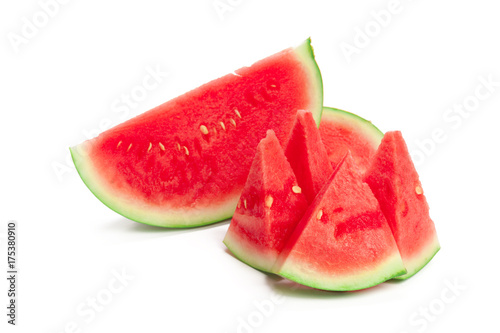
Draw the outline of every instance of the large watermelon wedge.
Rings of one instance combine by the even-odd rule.
[[[364,289],[406,272],[393,235],[376,199],[368,186],[362,182],[362,178],[349,152],[321,190],[295,229],[277,260],[272,271],[299,283],[319,289],[342,291]]]
[[[311,111],[318,125],[321,117],[323,96],[321,75],[317,66],[309,40],[296,48],[283,51],[236,71],[236,75],[230,74],[210,82],[102,133],[98,137],[71,148],[74,163],[81,177],[90,190],[109,208],[135,221],[158,226],[177,227],[191,227],[213,223],[231,217],[245,183],[258,142],[265,137],[267,129],[273,129],[281,144],[285,142],[292,127],[297,110],[304,109]]]
[[[234,255],[244,262],[260,270],[270,272],[279,254],[308,206],[307,200],[298,184],[297,180],[291,167],[285,156],[281,146],[273,131],[269,130],[267,135],[259,144],[243,191],[225,237],[224,242]]]
[[[305,196],[309,203],[313,201],[315,197],[333,171],[332,167],[325,148],[321,140],[320,133],[311,113],[300,109],[297,113],[297,117],[285,149],[285,154],[297,178],[299,184],[302,189]]]
[[[335,167],[342,159],[349,149],[355,162],[363,175],[365,173],[383,137],[383,133],[374,125],[369,121],[355,114],[339,109],[324,107],[321,122],[319,128],[320,135],[327,152],[330,161]]]
[[[398,130],[386,133],[365,176],[364,180],[370,187],[377,198],[391,228],[408,274],[397,277],[397,279],[406,279],[414,275],[428,263],[440,249],[439,243],[434,224],[429,215],[429,207],[423,191],[422,186],[402,135]]]

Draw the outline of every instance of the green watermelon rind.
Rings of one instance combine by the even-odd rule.
[[[318,128],[322,117],[323,109],[323,98],[324,96],[322,75],[315,59],[314,50],[311,44],[311,39],[309,38],[294,50],[294,51],[305,66],[309,71],[312,77],[311,81],[312,91],[316,91],[318,94],[310,100],[318,101],[317,105],[313,105],[308,111],[311,111]],[[319,112],[315,112],[315,110],[319,110]]]
[[[324,106],[323,109],[322,117],[329,120],[335,121],[341,119],[350,123],[370,138],[376,149],[379,145],[384,135],[385,134],[370,121],[355,114],[341,109],[329,107]]]
[[[332,277],[332,275],[322,276],[321,272],[314,272],[311,274],[304,273],[304,266],[300,263],[295,264],[290,262],[284,265],[278,273],[281,276],[303,285],[318,289],[332,291],[354,291],[369,288],[406,273],[406,271],[403,267],[401,258],[398,251],[392,255],[374,269],[364,271],[357,274],[348,275],[340,277]]]
[[[80,177],[92,193],[106,206],[117,213],[133,221],[152,226],[175,228],[193,228],[216,223],[231,218],[234,213],[240,194],[235,194],[232,199],[228,199],[217,206],[213,205],[196,209],[182,209],[176,210],[172,208],[162,209],[149,206],[145,204],[139,204],[135,201],[125,197],[117,191],[107,187],[99,174],[94,168],[91,161],[85,152],[87,145],[91,144],[92,140],[70,148],[71,156]],[[315,60],[310,38],[297,47],[293,51],[306,69],[310,76],[309,85],[311,92],[316,92],[311,97],[311,104],[309,108],[318,125],[321,118],[323,103],[323,85],[320,70]]]
[[[84,146],[75,146],[70,148],[71,155],[76,168],[82,180],[92,193],[106,206],[117,213],[133,221],[153,226],[167,226],[162,224],[165,219],[166,213],[162,210],[155,211],[150,207],[146,207],[149,221],[154,222],[144,222],[141,218],[141,210],[130,208],[135,206],[134,202],[125,203],[121,200],[115,200],[118,195],[104,189],[98,180],[99,176],[93,169],[89,159],[85,158]],[[199,213],[205,219],[200,219],[201,223],[193,224],[179,222],[174,224],[169,224],[168,227],[173,228],[185,228],[198,227],[226,220],[231,217],[234,212],[237,203],[237,199],[233,202],[229,202],[223,207],[213,212],[211,212],[206,209]],[[184,216],[182,213],[178,215],[177,221],[183,221]],[[126,213],[124,210],[123,205],[129,205]],[[221,214],[220,211],[225,211],[225,214]],[[171,218],[172,214],[167,217]]]
[[[396,277],[393,279],[401,280],[405,280],[411,277],[416,274],[426,266],[433,258],[439,251],[441,247],[438,240],[436,236],[428,243],[424,249],[420,251],[419,255],[412,259],[404,261],[405,266],[407,270],[407,273]]]
[[[279,253],[268,250],[264,251],[259,247],[255,246],[247,239],[236,233],[226,233],[223,242],[226,246],[237,259],[250,266],[258,270],[265,272],[271,272],[273,266]]]

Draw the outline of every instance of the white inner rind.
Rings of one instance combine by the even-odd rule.
[[[349,274],[327,274],[310,268],[307,263],[299,262],[294,262],[293,258],[287,258],[279,272],[280,275],[301,284],[311,287],[319,289],[337,291],[348,291],[364,289],[381,283],[396,276],[403,274],[405,271],[401,258],[398,252],[394,253],[376,267],[372,269],[367,269]]]
[[[131,197],[125,196],[111,186],[108,186],[108,180],[102,178],[100,173],[96,171],[91,160],[86,155],[84,151],[88,142],[85,142],[80,145],[70,148],[73,161],[80,176],[84,182],[94,195],[103,203],[111,209],[120,214],[132,220],[142,223],[159,226],[166,226],[174,228],[179,227],[193,227],[221,221],[230,218],[234,212],[240,195],[235,194],[219,205],[213,204],[208,207],[201,209],[192,208],[188,209],[181,209],[165,206],[161,207],[150,205],[140,200],[135,200]]]
[[[270,272],[278,256],[278,252],[270,249],[265,249],[261,246],[256,246],[254,242],[249,241],[245,236],[231,231],[231,227],[226,234],[223,242],[233,254],[236,257],[243,262],[255,268],[266,272]]]

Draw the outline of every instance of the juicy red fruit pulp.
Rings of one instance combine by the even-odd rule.
[[[254,155],[257,142],[264,137],[267,128],[275,128],[278,139],[283,142],[291,127],[297,105],[307,105],[309,101],[306,73],[300,69],[299,60],[292,57],[282,57],[272,56],[263,63],[256,63],[252,67],[239,70],[236,75],[228,75],[207,85],[202,86],[191,92],[189,96],[181,96],[131,120],[133,127],[126,122],[106,132],[95,140],[90,156],[101,175],[130,195],[144,198],[150,204],[184,207],[188,201],[193,206],[216,203],[242,189],[252,160],[247,157]],[[268,126],[254,126],[264,123]],[[269,60],[275,64],[269,66]]]

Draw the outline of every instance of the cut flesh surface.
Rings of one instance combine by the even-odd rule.
[[[274,266],[273,271],[289,279],[314,288],[329,290],[356,290],[370,287],[406,272],[393,235],[377,201],[367,185],[363,181],[349,153],[339,165],[298,224]]]
[[[289,163],[286,158],[278,140],[273,131],[269,130],[266,137],[259,143],[256,154],[251,167],[248,178],[224,240],[225,244],[237,258],[258,269],[269,272],[273,266],[284,245],[307,208],[307,202],[299,186]]]
[[[312,202],[317,194],[333,171],[332,167],[325,148],[321,140],[320,134],[311,112],[299,110],[293,128],[286,146],[285,153],[290,163],[300,185],[308,201]]]
[[[423,191],[422,185],[409,153],[401,132],[395,131],[386,133],[369,169],[366,174],[364,180],[370,187],[377,198],[388,221],[397,243],[408,274],[397,277],[399,279],[405,279],[411,277],[426,265],[440,249],[435,226],[429,215],[429,207]]]

